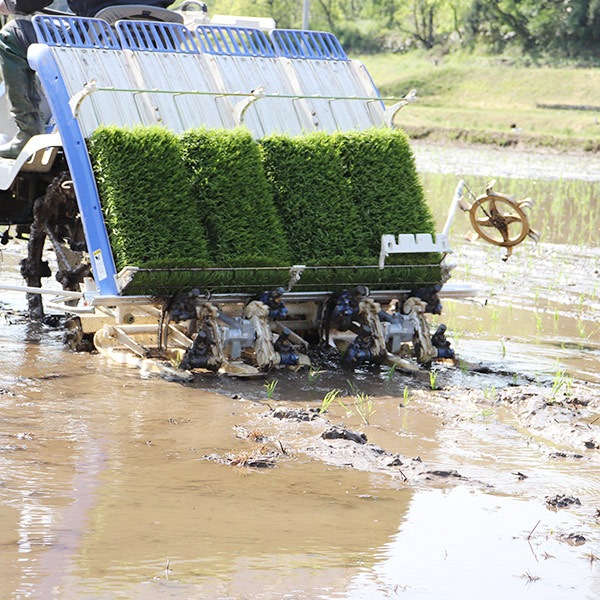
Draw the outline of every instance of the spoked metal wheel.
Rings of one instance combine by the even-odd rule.
[[[472,226],[478,235],[492,244],[508,248],[515,246],[523,241],[530,231],[529,219],[519,204],[510,198],[499,194],[495,195],[486,195],[478,197],[470,209],[470,218]]]

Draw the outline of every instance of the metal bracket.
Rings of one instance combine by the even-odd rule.
[[[455,216],[457,209],[459,208],[464,211],[468,211],[470,209],[470,205],[463,200],[463,191],[466,186],[465,181],[461,179],[457,184],[444,227],[441,233],[445,236],[449,236],[450,232]]]
[[[77,93],[73,95],[69,101],[69,106],[74,118],[77,120],[80,107],[84,99],[94,93],[98,90],[97,86],[97,82],[94,78],[89,82],[84,84],[83,88]]]
[[[443,234],[437,234],[434,241],[432,234],[401,234],[397,236],[390,234],[383,234],[381,238],[381,248],[379,260],[379,269],[384,269],[385,265],[385,259],[391,254],[414,253],[427,253],[436,252],[447,253],[451,252],[447,236]]]
[[[287,287],[287,291],[291,290],[295,284],[299,282],[305,269],[306,269],[306,265],[292,265],[289,270],[289,275],[290,275]]]
[[[131,266],[126,266],[117,274],[116,279],[117,287],[120,292],[128,285],[132,282],[139,269],[140,268]]]
[[[242,125],[246,111],[253,103],[262,98],[265,97],[265,91],[263,86],[259,86],[253,90],[250,95],[237,103],[234,107],[233,112],[234,120],[238,126]]]
[[[394,119],[397,113],[404,107],[408,104],[417,100],[416,93],[417,93],[415,89],[411,89],[402,99],[384,111],[383,118],[387,127],[392,128]]]

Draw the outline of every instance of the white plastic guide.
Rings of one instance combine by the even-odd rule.
[[[379,268],[383,269],[385,265],[385,260],[390,254],[413,253],[430,253],[434,252],[447,253],[451,252],[447,235],[441,234],[437,234],[434,239],[432,235],[421,233],[419,234],[400,234],[397,236],[390,234],[386,234],[382,235],[380,256],[379,261]]]

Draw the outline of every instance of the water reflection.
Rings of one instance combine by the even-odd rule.
[[[600,564],[586,561],[581,548],[573,547],[557,539],[555,531],[575,529],[580,532],[580,524],[568,512],[552,512],[534,504],[511,498],[484,494],[463,488],[449,490],[425,490],[417,492],[412,500],[406,517],[393,539],[379,552],[377,565],[354,578],[347,592],[330,596],[334,598],[379,599],[401,597],[432,599],[487,598],[491,600],[504,600],[508,597],[553,600],[596,599],[600,581]]]
[[[20,441],[24,448],[0,453],[3,484],[0,488],[0,506],[13,508],[3,515],[0,559],[7,567],[0,585],[0,597],[102,598],[121,592],[128,597],[165,597],[238,597],[247,586],[258,586],[253,597],[280,598],[294,578],[307,598],[344,585],[359,564],[372,564],[372,550],[385,544],[409,502],[412,491],[379,490],[375,498],[369,475],[331,469],[319,463],[291,461],[268,473],[237,470],[202,459],[208,453],[243,450],[245,443],[234,436],[234,425],[248,418],[248,412],[264,408],[160,381],[139,381],[137,374],[122,370],[117,380],[99,356],[75,355],[65,364],[62,348],[48,347],[45,362],[25,360],[12,366],[36,381],[43,370],[56,374],[31,388],[25,386],[11,402],[3,405],[6,438],[13,439],[26,428],[27,438]]]

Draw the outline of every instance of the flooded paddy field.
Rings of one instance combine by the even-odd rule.
[[[0,299],[0,598],[129,599],[388,599],[597,599],[600,595],[600,252],[598,244],[600,185],[588,158],[579,157],[581,178],[563,170],[569,160],[549,155],[525,162],[507,151],[486,162],[480,153],[445,149],[436,160],[427,148],[415,147],[423,183],[441,227],[458,177],[464,177],[475,196],[483,193],[487,180],[497,178],[495,189],[522,198],[533,196],[532,226],[543,234],[540,243],[524,242],[505,263],[499,248],[464,241],[469,219],[458,213],[453,231],[453,279],[478,286],[480,294],[471,300],[444,300],[444,312],[432,322],[446,323],[459,361],[416,374],[389,371],[348,373],[278,371],[259,381],[208,377],[187,385],[140,377],[137,371],[111,365],[98,355],[71,353],[62,346],[62,332],[24,319],[25,298],[7,291]],[[12,243],[2,249],[1,280],[19,283],[18,264],[23,247]],[[437,168],[442,158],[455,169]]]

